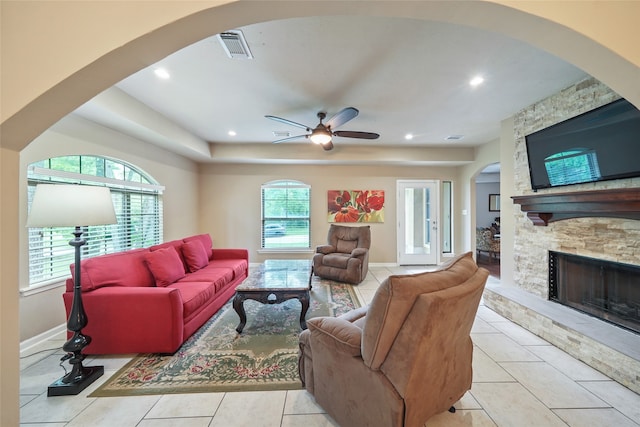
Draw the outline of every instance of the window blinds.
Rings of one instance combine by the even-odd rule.
[[[128,181],[121,179],[82,174],[74,172],[54,170],[30,166],[28,180],[28,203],[30,207],[37,183],[75,183],[89,185],[103,185],[110,188],[118,224],[83,227],[83,236],[88,242],[81,247],[83,259],[110,253],[151,246],[162,241],[163,210],[161,193],[164,187],[142,181],[141,174],[127,166],[129,173],[121,178],[134,177],[135,181]],[[29,258],[29,286],[38,286],[58,281],[70,276],[70,266],[74,261],[74,248],[68,244],[73,238],[73,227],[28,228]]]

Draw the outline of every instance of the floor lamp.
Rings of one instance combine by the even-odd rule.
[[[80,264],[80,247],[86,244],[81,226],[113,224],[117,222],[109,188],[85,185],[39,184],[36,188],[27,222],[27,227],[75,227],[74,238],[69,243],[75,250],[74,285],[72,305],[67,324],[68,330],[74,334],[62,347],[66,354],[61,360],[68,360],[72,370],[48,387],[48,396],[76,395],[104,374],[104,366],[85,367],[82,363],[85,357],[81,350],[91,343],[91,338],[83,334],[82,330],[88,323],[82,300]]]

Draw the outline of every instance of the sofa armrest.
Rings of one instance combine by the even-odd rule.
[[[351,252],[351,256],[354,257],[360,257],[366,255],[368,251],[368,249],[364,248],[356,248]]]
[[[345,353],[351,356],[356,357],[361,355],[361,348],[362,330],[349,321],[340,318],[328,317],[317,317],[307,321],[307,326],[311,332],[312,342],[316,340],[322,341],[325,349],[329,348],[337,351],[341,353]]]
[[[248,261],[249,258],[247,249],[225,248],[214,248],[212,251],[212,255],[211,259],[244,259]]]
[[[92,337],[92,342],[86,349],[88,354],[107,354],[137,352],[148,352],[147,344],[153,345],[154,352],[174,352],[184,341],[183,301],[179,290],[174,288],[144,287],[104,287],[88,292],[82,292],[83,304],[87,315],[88,323],[84,330],[85,334]],[[65,292],[63,295],[67,316],[70,311],[73,298],[73,292]]]
[[[316,247],[316,253],[327,254],[336,252],[336,247],[331,245],[321,245]]]

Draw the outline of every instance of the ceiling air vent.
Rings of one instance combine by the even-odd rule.
[[[231,58],[235,59],[236,58],[249,59],[253,58],[243,34],[240,30],[231,30],[233,31],[224,32],[217,35],[218,38],[227,55]]]
[[[446,141],[456,141],[460,140],[464,138],[464,135],[450,135],[445,138]]]
[[[291,132],[287,131],[273,131],[273,133],[274,137],[279,138],[286,138],[291,137]]]

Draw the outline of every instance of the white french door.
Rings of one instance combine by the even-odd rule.
[[[398,232],[397,237],[398,259],[398,265],[434,265],[438,263],[439,243],[438,215],[439,197],[439,182],[434,180],[397,180]]]

